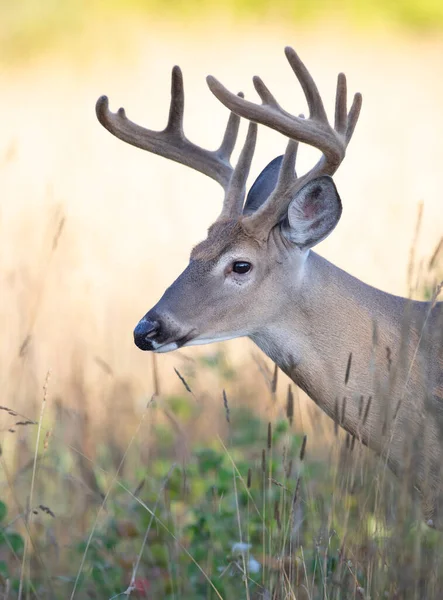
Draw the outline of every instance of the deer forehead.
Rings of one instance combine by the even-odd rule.
[[[213,261],[236,248],[250,249],[256,253],[260,248],[261,244],[244,229],[241,221],[230,221],[215,222],[209,229],[207,238],[194,247],[191,253],[190,260]]]

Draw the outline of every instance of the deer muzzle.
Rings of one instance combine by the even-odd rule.
[[[134,341],[137,347],[143,350],[154,350],[157,344],[156,340],[159,336],[161,330],[160,323],[155,320],[151,320],[145,316],[138,323],[134,330]]]

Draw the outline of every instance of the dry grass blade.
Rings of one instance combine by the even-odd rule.
[[[292,501],[292,509],[294,510],[296,504],[299,497],[299,490],[301,479],[300,475],[297,479],[296,485],[293,496]]]
[[[278,382],[278,373],[279,369],[277,364],[274,365],[274,370],[272,379],[271,384],[271,394],[274,395],[276,394]]]
[[[39,509],[49,515],[53,518],[55,518],[55,514],[48,506],[40,504],[39,507]]]
[[[287,466],[285,470],[285,475],[286,479],[290,479],[290,478],[292,474],[293,463],[293,459],[291,458],[288,462]]]
[[[347,385],[349,380],[351,368],[352,360],[352,352],[350,352],[348,359],[345,376],[345,385]]]
[[[362,424],[365,424],[367,420],[370,411],[372,400],[372,396],[369,396],[364,413],[363,418]]]
[[[291,384],[289,384],[288,387],[287,397],[286,404],[286,415],[288,420],[291,426],[293,424],[294,412],[294,398]]]
[[[174,367],[174,370],[177,376],[185,388],[188,393],[190,393],[196,402],[199,403],[199,401],[197,397],[194,393],[189,385],[185,379],[178,370]]]
[[[277,527],[280,532],[282,529],[281,517],[280,513],[279,500],[275,500],[274,505],[274,518],[277,524]]]
[[[355,442],[356,438],[355,435],[352,435],[350,449],[351,452],[353,452],[355,446]]]
[[[289,492],[289,489],[283,484],[275,479],[270,477],[269,480],[272,484],[282,489],[287,492]]]
[[[101,357],[96,355],[94,358],[95,363],[101,368],[103,372],[110,376],[114,376],[114,371],[107,361],[102,358]]]
[[[436,247],[429,261],[428,266],[428,270],[431,271],[433,270],[439,261],[442,253],[443,255],[443,237],[442,237]]]
[[[241,517],[238,499],[236,466],[232,463],[233,474],[234,496],[235,496],[236,510],[238,531],[240,544],[243,546],[243,537],[241,523]],[[241,558],[243,566],[243,571],[244,575],[243,579],[245,587],[246,599],[250,600],[250,597],[248,583],[248,575],[247,564],[245,556],[245,552],[241,552]]]
[[[391,371],[392,363],[392,353],[390,347],[386,347],[386,355],[387,367],[389,373]]]
[[[152,368],[153,378],[154,396],[159,396],[160,394],[160,387],[158,370],[157,361],[157,357],[156,355],[153,351],[151,354]]]
[[[43,417],[46,406],[48,391],[48,387],[50,376],[50,372],[48,371],[43,388],[43,395],[37,433],[32,474],[31,485],[28,503],[31,507],[33,503],[33,497],[36,479],[38,457],[39,445],[41,433]],[[18,596],[18,600],[21,600],[23,593],[23,588],[27,561],[27,557],[30,539],[29,527],[31,520],[31,512],[28,510],[27,523],[28,534],[25,539],[19,585]]]
[[[146,481],[146,480],[144,477],[140,482],[135,489],[133,493],[134,496],[138,496],[145,485]]]
[[[225,415],[227,423],[230,424],[230,411],[227,398],[226,391],[223,389],[222,393],[223,397],[223,402],[225,411]]]
[[[343,397],[341,410],[340,421],[340,425],[343,426],[345,422],[346,413],[347,399],[346,397]]]
[[[339,402],[338,397],[335,398],[334,409],[334,434],[336,438],[338,435],[338,429],[340,420],[339,407]]]
[[[442,291],[443,287],[443,281],[441,281],[436,287],[432,298],[431,301],[431,310],[434,308]]]
[[[174,371],[179,379],[182,383],[187,391],[191,394],[193,395],[193,393],[190,387],[183,376],[182,376],[178,370],[174,367]]]
[[[307,435],[304,435],[303,438],[302,445],[300,451],[299,457],[300,461],[303,461],[305,457],[307,441]]]
[[[64,228],[66,220],[65,216],[62,215],[59,219],[58,223],[56,226],[56,230],[53,237],[52,242],[51,249],[51,253],[55,252],[57,248]]]
[[[409,297],[412,297],[412,295],[415,290],[415,286],[413,286],[414,273],[416,258],[416,249],[418,242],[422,221],[423,211],[423,202],[421,201],[418,205],[416,223],[414,234],[411,244],[409,255],[409,260],[407,273],[408,275],[407,279],[408,283]]]

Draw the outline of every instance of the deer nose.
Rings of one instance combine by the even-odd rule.
[[[138,323],[134,330],[134,341],[137,346],[142,350],[153,350],[153,343],[160,330],[160,325],[158,321],[148,319],[144,317]]]

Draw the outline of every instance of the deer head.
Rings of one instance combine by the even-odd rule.
[[[325,238],[336,226],[342,211],[340,198],[331,177],[344,159],[346,148],[352,136],[361,109],[361,96],[357,93],[348,114],[345,74],[338,75],[334,128],[329,124],[320,94],[310,74],[293,49],[285,48],[286,57],[302,87],[309,107],[309,118],[291,115],[281,107],[260,78],[252,80],[263,104],[256,104],[230,92],[210,75],[207,79],[210,90],[231,112],[222,143],[217,151],[208,151],[192,143],[183,134],[184,93],[181,69],[175,66],[172,72],[171,101],[168,124],[162,132],[148,130],[130,121],[122,108],[116,114],[109,111],[107,97],[100,97],[96,107],[98,119],[111,133],[128,143],[191,167],[216,180],[224,188],[224,199],[220,216],[209,229],[207,238],[192,250],[189,265],[138,323],[134,331],[134,340],[139,349],[166,352],[187,345],[203,344],[243,336],[252,336],[279,317],[289,296],[296,302],[307,256],[311,248]],[[263,170],[246,196],[245,190],[256,141],[257,123],[279,131],[289,139],[284,155],[277,157]],[[310,171],[298,178],[295,171],[295,160],[299,141],[314,146],[322,152],[322,157]],[[235,168],[229,163],[236,141],[241,116],[250,122],[247,137]]]

